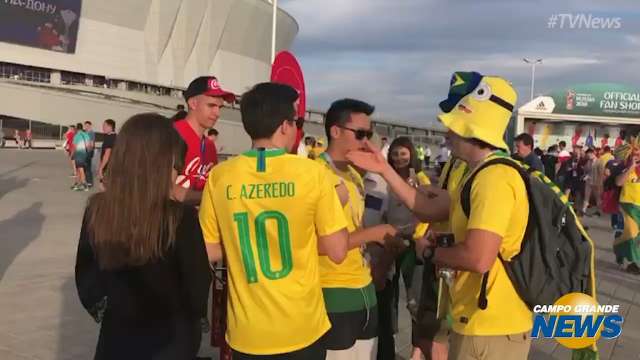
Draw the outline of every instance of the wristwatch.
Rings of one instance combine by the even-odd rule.
[[[422,256],[423,260],[427,261],[431,261],[433,258],[435,254],[435,247],[426,247],[423,251]]]

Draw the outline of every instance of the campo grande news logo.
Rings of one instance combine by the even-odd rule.
[[[571,293],[561,297],[552,305],[536,305],[533,310],[535,314],[531,338],[554,338],[562,345],[571,349],[580,349],[594,345],[599,338],[612,339],[619,337],[622,331],[623,317],[620,313],[620,305],[599,305],[592,296],[581,293]]]

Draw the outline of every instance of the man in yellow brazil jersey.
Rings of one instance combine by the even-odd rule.
[[[222,258],[222,245],[229,270],[228,325],[226,338],[233,351],[233,360],[270,358],[286,359],[325,359],[326,350],[321,339],[331,325],[327,316],[320,283],[319,254],[332,263],[342,263],[346,257],[348,241],[347,222],[341,214],[342,208],[331,179],[332,174],[320,164],[308,159],[288,154],[296,139],[295,104],[299,93],[285,84],[263,83],[257,85],[241,97],[241,112],[243,125],[252,140],[252,149],[213,168],[206,184],[200,209],[200,219],[210,260],[217,261]]]
[[[325,122],[325,130],[328,141],[328,149],[315,160],[332,173],[332,182],[339,197],[349,233],[349,251],[343,263],[337,264],[325,256],[320,256],[320,279],[326,307],[332,327],[323,339],[327,348],[327,359],[375,359],[377,351],[376,341],[377,335],[378,315],[376,295],[368,264],[362,253],[363,246],[369,242],[377,242],[381,243],[395,235],[395,230],[388,225],[379,225],[364,229],[361,224],[364,211],[364,186],[362,178],[355,168],[350,165],[345,156],[349,151],[363,149],[365,143],[373,134],[369,116],[374,112],[374,107],[362,101],[351,99],[343,99],[334,102],[326,113]]]
[[[505,156],[506,145],[503,139],[517,96],[515,91],[507,81],[499,77],[485,76],[475,72],[455,72],[451,80],[448,98],[440,103],[441,113],[438,119],[447,127],[453,155],[467,162],[469,170],[451,196],[444,190],[433,187],[419,191],[407,185],[390,167],[379,152],[367,143],[370,152],[352,152],[346,156],[356,165],[369,171],[380,173],[387,181],[393,190],[418,217],[427,222],[448,221],[456,241],[452,247],[436,248],[430,244],[419,249],[423,257],[441,266],[456,270],[454,282],[450,289],[452,325],[449,359],[503,359],[506,353],[510,359],[527,359],[531,341],[529,336],[532,326],[532,313],[517,293],[498,256],[507,261],[519,252],[528,221],[529,203],[524,182],[517,170],[507,165],[497,164],[485,168],[477,174],[471,184],[469,216],[465,215],[460,197],[467,181],[484,162],[499,156]],[[488,272],[485,306],[479,305],[484,272]]]

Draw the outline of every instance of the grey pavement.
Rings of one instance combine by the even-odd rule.
[[[83,208],[90,193],[69,191],[72,180],[70,164],[62,151],[48,150],[26,150],[0,149],[0,360],[25,359],[47,360],[52,359],[92,359],[99,328],[80,305],[76,293],[73,275],[76,248]],[[612,235],[605,219],[589,218],[584,220],[596,242],[599,300],[601,304],[621,304],[625,320],[622,334],[617,340],[603,340],[599,342],[601,359],[640,359],[640,278],[620,271],[614,263],[611,249]],[[529,359],[570,359],[570,351],[557,344],[554,340],[534,340]],[[408,313],[402,309],[400,316],[400,333],[397,337],[398,352],[406,358],[410,351],[410,325]],[[203,341],[202,355],[211,355],[216,352]]]

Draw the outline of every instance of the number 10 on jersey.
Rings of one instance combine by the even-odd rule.
[[[280,279],[286,277],[291,271],[293,266],[292,259],[292,253],[289,228],[287,217],[279,211],[263,211],[256,217],[254,222],[256,239],[256,244],[261,272],[267,279],[274,280]],[[247,212],[234,213],[233,217],[237,227],[242,259],[248,283],[257,283],[258,279],[253,250],[251,245],[249,215]],[[282,267],[280,270],[274,270],[271,265],[267,228],[266,224],[268,220],[276,221],[277,227],[278,243],[279,247]]]

